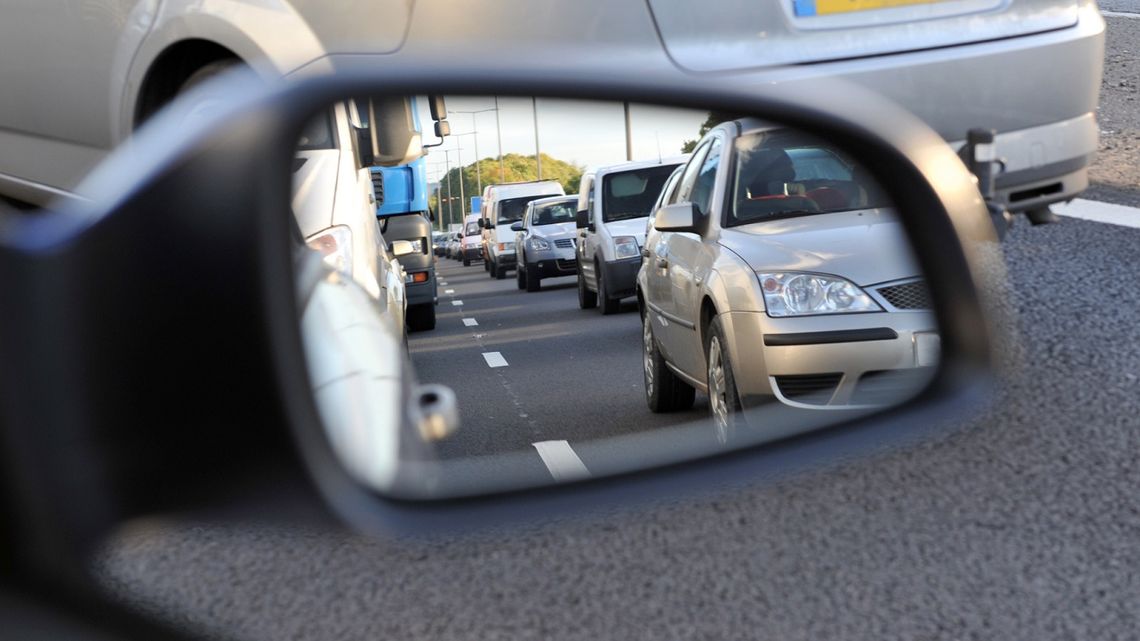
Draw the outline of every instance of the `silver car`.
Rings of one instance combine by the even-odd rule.
[[[518,263],[517,276],[518,287],[529,292],[539,291],[542,278],[576,275],[577,271],[575,244],[577,236],[576,217],[578,197],[574,195],[536,200],[529,203],[522,220],[510,226],[516,232],[515,249]]]
[[[899,221],[869,175],[828,144],[746,118],[717,126],[702,139],[688,164],[666,184],[643,254],[637,293],[642,314],[645,395],[650,409],[659,413],[691,406],[696,390],[708,393],[719,439],[725,440],[742,420],[739,410],[775,403],[805,410],[863,409],[898,400],[898,394],[915,390],[927,367],[937,364],[940,339],[923,280]]]

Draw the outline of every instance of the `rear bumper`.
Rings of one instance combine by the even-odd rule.
[[[482,260],[483,258],[481,247],[470,247],[462,250],[462,258],[469,261],[476,260]]]

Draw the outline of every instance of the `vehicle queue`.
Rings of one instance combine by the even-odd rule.
[[[799,411],[857,409],[886,405],[913,391],[919,374],[932,370],[939,356],[938,332],[925,285],[895,212],[867,171],[833,145],[749,118],[715,126],[687,156],[617,164],[584,172],[577,195],[566,196],[558,182],[539,181],[486,186],[480,211],[467,216],[457,249],[450,245],[444,251],[467,266],[480,259],[491,278],[501,279],[514,268],[519,291],[539,292],[543,278],[576,277],[579,307],[614,315],[624,299],[636,298],[642,321],[642,368],[646,403],[654,413],[691,408],[697,391],[708,395],[718,439],[725,443],[745,420],[743,410],[773,404]]]

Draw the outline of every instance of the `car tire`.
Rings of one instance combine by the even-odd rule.
[[[541,278],[529,267],[519,272],[524,274],[525,288],[527,292],[538,292],[541,288]]]
[[[688,409],[693,405],[695,398],[695,389],[676,376],[668,367],[656,344],[652,329],[652,322],[647,314],[642,318],[643,330],[643,377],[646,401],[650,410],[655,413],[662,413]]]
[[[406,324],[408,329],[413,332],[434,330],[436,323],[435,305],[429,302],[416,305],[409,307],[406,314]]]
[[[620,309],[621,299],[614,299],[610,298],[605,286],[605,281],[600,264],[597,264],[595,269],[597,286],[597,294],[598,304],[601,314],[606,315],[611,315],[617,313]]]
[[[488,272],[492,271],[491,270],[492,262],[486,255],[484,255],[483,262],[484,270]]]
[[[735,380],[724,331],[719,318],[714,318],[707,329],[705,342],[706,376],[709,393],[710,414],[713,420],[714,434],[718,442],[723,445],[732,440],[738,427],[743,426],[742,405],[735,384]]]
[[[525,278],[526,270],[520,267],[516,271],[516,280],[517,288],[521,290],[526,289],[526,282]]]
[[[463,266],[470,266],[470,260],[466,258],[465,257],[462,261]]]
[[[505,279],[508,269],[504,266],[496,264],[493,269],[493,276],[496,280],[500,280]]]
[[[580,269],[577,276],[578,301],[580,309],[591,309],[597,306],[597,294],[589,290],[586,286],[584,277]]]

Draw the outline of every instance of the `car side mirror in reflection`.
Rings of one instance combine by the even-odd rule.
[[[586,210],[581,210],[576,212],[575,218],[576,228],[581,229],[587,228],[589,224],[589,212]]]
[[[394,257],[400,257],[412,254],[416,251],[415,245],[411,241],[405,240],[397,240],[392,242],[392,253]]]
[[[696,225],[698,218],[698,213],[694,204],[690,203],[675,203],[661,208],[657,213],[653,224],[654,228],[660,231],[697,233]]]
[[[516,222],[511,225],[510,228],[512,231],[519,232],[523,231],[524,229],[523,223],[521,222]]]

